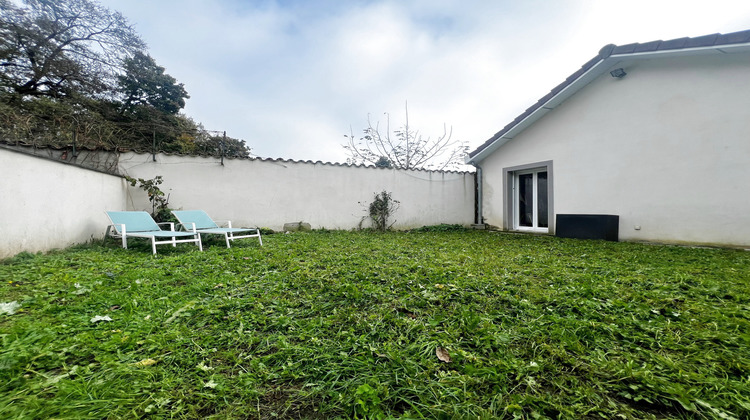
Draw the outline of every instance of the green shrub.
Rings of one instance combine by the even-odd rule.
[[[169,207],[169,195],[164,193],[159,186],[163,181],[162,176],[157,176],[153,179],[147,180],[140,178],[134,178],[127,176],[124,178],[133,186],[137,185],[147,193],[149,201],[152,205],[152,210],[151,215],[157,223],[168,222],[177,222]]]
[[[391,217],[399,207],[400,203],[399,201],[393,199],[390,192],[382,191],[381,193],[375,194],[374,199],[368,206],[368,214],[374,224],[375,229],[384,232],[390,229],[395,222],[396,221],[390,222]]]

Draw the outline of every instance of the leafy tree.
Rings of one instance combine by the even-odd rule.
[[[77,147],[111,149],[121,146],[129,147],[127,134],[114,122],[106,118],[105,114],[109,106],[105,101],[63,101],[44,96],[40,96],[21,101],[9,102],[0,98],[0,136],[3,140],[41,146],[66,147],[75,142]]]
[[[221,135],[211,135],[205,143],[198,143],[198,149],[203,148],[205,154],[210,154],[214,156],[221,155],[223,150],[223,155],[227,157],[237,157],[246,158],[250,157],[250,148],[248,148],[245,141],[228,136]]]
[[[189,96],[182,83],[177,83],[176,79],[168,74],[164,73],[164,67],[158,66],[151,56],[142,52],[136,52],[133,57],[124,58],[124,66],[125,73],[117,76],[119,88],[124,97],[121,113],[131,110],[138,105],[148,105],[168,114],[177,114],[185,105],[185,101]]]
[[[181,153],[217,156],[221,156],[223,151],[223,156],[227,157],[242,158],[249,158],[251,149],[247,146],[245,141],[225,135],[219,132],[206,130],[203,125],[194,121],[188,117],[178,115],[177,117],[181,120],[180,124],[181,134],[176,141],[182,146]]]
[[[0,0],[0,69],[0,88],[21,95],[61,97],[77,92],[89,95],[106,94],[112,91],[115,74],[119,71],[125,57],[146,48],[143,42],[120,13],[113,12],[89,0],[21,0],[20,4],[11,0]]]
[[[130,149],[147,152],[156,151],[234,157],[249,157],[250,150],[243,141],[208,131],[188,117],[179,114],[188,96],[183,84],[165,72],[145,50],[145,45],[123,17],[100,6],[93,0],[0,0],[0,136],[3,140],[40,146],[92,148],[109,150]]]
[[[368,117],[368,127],[364,130],[364,136],[358,139],[352,133],[344,136],[349,140],[347,144],[343,145],[349,156],[347,162],[351,164],[370,164],[375,166],[402,169],[428,169],[435,170],[454,169],[463,163],[463,159],[466,153],[466,144],[452,139],[452,132],[443,127],[443,134],[434,140],[429,137],[424,138],[418,130],[413,130],[409,123],[408,105],[405,109],[405,122],[400,128],[391,132],[390,125],[390,115],[386,113],[386,129],[381,131],[378,122],[374,126]]]

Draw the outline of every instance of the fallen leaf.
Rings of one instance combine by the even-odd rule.
[[[199,369],[205,372],[207,372],[214,369],[213,367],[207,366],[206,366],[204,362],[202,362],[196,367]]]
[[[11,301],[13,302],[8,302],[0,303],[0,313],[11,315],[12,315],[22,306],[16,302],[18,301]]]
[[[436,352],[436,354],[439,360],[446,363],[450,363],[451,362],[451,358],[448,352],[445,348],[441,347],[437,347]]]
[[[90,319],[91,324],[92,323],[96,323],[102,321],[112,321],[112,319],[108,316],[100,316],[98,315]]]
[[[135,366],[143,367],[146,366],[150,366],[156,364],[157,362],[156,360],[149,358],[148,359],[144,359],[138,362],[134,363]]]

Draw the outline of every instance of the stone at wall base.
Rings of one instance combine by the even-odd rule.
[[[285,223],[283,226],[283,230],[288,232],[303,231],[311,231],[311,226],[309,223],[301,222],[294,222],[290,223]]]

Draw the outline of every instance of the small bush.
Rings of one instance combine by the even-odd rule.
[[[163,181],[162,176],[157,176],[153,179],[147,180],[140,178],[134,178],[127,176],[124,178],[129,182],[131,186],[137,186],[147,192],[148,198],[152,205],[152,210],[151,215],[157,223],[166,222],[177,222],[177,219],[173,215],[169,206],[169,195],[164,193],[159,186]]]
[[[392,198],[391,193],[383,191],[380,193],[375,195],[373,202],[370,203],[368,207],[368,212],[369,216],[373,221],[375,229],[384,232],[389,229],[396,222],[394,221],[389,224],[389,220],[395,211],[399,208],[400,202]]]

